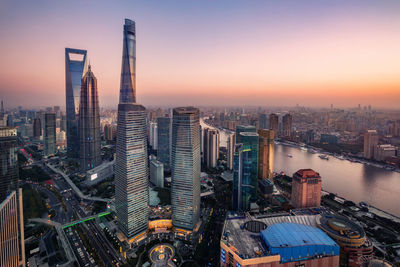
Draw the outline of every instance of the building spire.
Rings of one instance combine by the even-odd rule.
[[[120,98],[119,103],[136,103],[136,39],[135,22],[126,18],[125,20],[123,36],[123,44],[122,67],[121,71],[120,92]]]

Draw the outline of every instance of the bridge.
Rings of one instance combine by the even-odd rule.
[[[111,202],[111,199],[102,198],[96,197],[91,197],[83,194],[81,191],[74,183],[65,173],[51,165],[51,164],[46,163],[47,168],[48,167],[54,172],[61,175],[67,182],[70,186],[81,199],[84,199],[92,201],[97,201],[109,203]]]
[[[62,229],[65,229],[73,226],[87,221],[92,220],[96,218],[100,218],[107,215],[111,213],[112,212],[106,211],[108,212],[104,212],[94,215],[82,218],[78,219],[80,220],[73,221],[69,223],[62,225],[61,224]]]

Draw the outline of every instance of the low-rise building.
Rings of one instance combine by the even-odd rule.
[[[311,216],[273,216],[256,219],[243,214],[232,214],[227,216],[224,226],[220,243],[221,248],[220,263],[222,267],[231,266],[283,267],[305,266],[339,266],[339,258],[340,250],[339,245],[321,230],[316,227],[317,215]]]
[[[150,162],[150,180],[156,187],[160,187],[163,188],[164,186],[164,172],[163,163],[160,162],[155,159],[152,159]]]
[[[86,179],[85,181],[86,185],[91,186],[96,184],[104,180],[113,176],[114,175],[115,161],[114,159],[113,161],[109,161],[105,162],[98,166],[86,172]]]

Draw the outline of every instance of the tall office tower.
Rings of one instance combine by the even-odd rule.
[[[17,129],[10,127],[0,127],[0,202],[2,202],[11,191],[17,190],[18,184],[18,166],[17,153],[18,149],[17,140]]]
[[[240,133],[245,132],[256,132],[256,127],[251,125],[240,125],[236,126],[236,142],[237,144],[242,143],[241,138],[241,137]]]
[[[46,113],[45,116],[45,122],[43,138],[44,144],[44,155],[48,156],[56,153],[56,118],[54,113]]]
[[[219,156],[219,140],[220,138],[218,130],[213,129],[209,128],[205,128],[207,129],[204,129],[204,139],[203,143],[204,149],[203,147],[204,155],[204,163],[209,167],[213,168],[217,167],[217,164]]]
[[[120,93],[120,103],[136,103],[136,41],[135,22],[129,19],[125,19],[123,38],[123,43],[122,66],[121,70]]]
[[[79,112],[79,128],[80,160],[80,168],[82,172],[89,170],[101,164],[101,150],[100,127],[99,101],[97,84],[97,80],[92,71],[89,64],[88,70],[82,79],[81,84],[81,90]]]
[[[115,180],[116,211],[118,219],[118,228],[128,240],[133,241],[144,235],[148,228],[148,218],[149,214],[148,205],[149,201],[148,182],[148,177],[149,173],[148,166],[147,141],[147,116],[145,108],[142,105],[134,103],[135,99],[134,94],[134,86],[126,87],[125,79],[127,59],[133,60],[130,55],[135,55],[135,22],[126,19],[124,27],[124,49],[121,79],[120,98],[118,109],[117,132]],[[135,84],[134,76],[132,71],[131,84]],[[131,53],[127,53],[127,48],[132,48]],[[128,41],[133,39],[133,48],[132,43]]]
[[[321,203],[321,178],[319,174],[311,169],[300,169],[293,175],[291,201],[292,205],[296,208],[300,208],[319,207]]]
[[[107,124],[104,127],[104,136],[105,140],[110,141],[114,140],[115,138],[116,133],[116,129],[115,125]]]
[[[61,131],[65,131],[66,132],[67,130],[66,122],[67,123],[66,117],[65,115],[61,115],[60,125],[60,129]]]
[[[227,139],[227,166],[229,170],[233,170],[234,155],[235,149],[236,140],[236,136],[234,132],[230,133],[229,132]]]
[[[0,266],[25,266],[25,256],[23,223],[22,204],[22,191],[18,189],[18,163],[17,154],[18,150],[17,137],[17,132],[16,128],[6,127],[0,127]]]
[[[0,127],[4,127],[7,126],[7,118],[8,118],[7,114],[6,114],[4,109],[3,100],[1,101],[0,114]]]
[[[259,137],[257,133],[255,132],[242,132],[241,134],[240,132],[240,137],[241,143],[250,149],[250,151],[248,157],[251,161],[250,170],[250,183],[249,181],[251,188],[251,199],[249,199],[253,202],[257,201],[258,197],[257,193],[258,183],[258,165],[259,143]]]
[[[282,133],[283,137],[287,137],[287,138],[291,136],[292,126],[292,115],[288,113],[289,114],[285,114],[282,119]]]
[[[157,118],[157,139],[158,143],[157,150],[157,160],[163,163],[164,165],[164,169],[169,170],[170,170],[171,140],[171,118],[167,117],[161,117]]]
[[[259,154],[258,177],[260,179],[269,179],[273,180],[273,175],[274,153],[274,134],[273,130],[267,130],[262,129],[258,130],[259,140]]]
[[[364,157],[368,159],[373,159],[374,157],[374,153],[375,149],[378,144],[379,140],[379,136],[376,130],[367,130],[365,134],[364,135]]]
[[[251,171],[253,163],[251,156],[251,148],[247,145],[241,143],[235,145],[234,162],[234,166],[233,168],[234,172],[233,187],[233,191],[232,204],[233,210],[242,211],[249,210],[253,188],[252,187],[252,177]]]
[[[150,122],[149,125],[149,142],[151,147],[155,150],[157,150],[158,144],[158,126],[156,122]]]
[[[269,116],[270,126],[269,128],[274,131],[276,137],[278,135],[279,127],[279,118],[277,114],[273,113],[272,112]]]
[[[33,124],[33,137],[38,138],[42,135],[41,131],[42,129],[41,125],[41,121],[40,118],[35,118]]]
[[[172,219],[174,227],[181,228],[189,230],[193,230],[199,219],[200,211],[200,169],[201,165],[200,158],[200,142],[199,119],[199,109],[192,107],[182,107],[173,109],[172,136],[171,166],[172,172],[171,191],[172,213]]]
[[[82,79],[87,70],[87,64],[86,57],[87,51],[78,49],[66,48],[65,53],[66,67],[65,65],[66,75],[66,121],[67,130],[66,128],[67,136],[67,157],[72,158],[79,159],[79,111],[81,84]]]
[[[267,122],[268,122],[267,118],[267,114],[263,113],[262,112],[259,116],[259,129],[268,129],[267,126]]]
[[[22,198],[22,189],[18,189],[18,195],[16,191],[10,192],[6,199],[0,201],[0,207],[0,254],[0,266],[25,266],[25,256],[24,233],[23,211]]]

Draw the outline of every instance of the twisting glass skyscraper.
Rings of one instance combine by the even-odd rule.
[[[124,31],[124,42],[120,97],[118,108],[117,137],[116,160],[115,183],[115,202],[118,220],[118,226],[121,232],[130,240],[140,235],[146,231],[148,227],[148,204],[149,200],[148,183],[147,131],[146,122],[146,111],[143,106],[135,103],[135,82],[134,75],[129,75],[132,79],[129,87],[123,80],[127,74],[126,70],[129,69],[134,73],[134,64],[127,66],[126,57],[129,53],[135,56],[135,42],[127,42],[127,40],[135,40],[135,23],[130,20],[125,20]],[[132,59],[130,55],[128,59]],[[133,66],[132,69],[128,66]]]
[[[97,166],[101,163],[101,151],[100,128],[100,122],[99,105],[97,84],[97,80],[92,71],[90,64],[88,70],[82,80],[81,87],[79,117],[80,152],[80,167],[82,171],[85,171],[93,168]]]
[[[121,72],[120,89],[120,103],[136,103],[136,45],[135,22],[133,20],[125,19],[123,42],[122,68]]]
[[[65,78],[66,82],[66,106],[67,128],[67,154],[69,158],[79,158],[79,107],[80,101],[81,81],[83,76],[86,72],[87,67],[86,58],[87,51],[78,49],[66,48],[65,51],[65,68],[66,74]]]
[[[171,165],[172,169],[171,195],[172,209],[172,219],[174,227],[181,228],[189,230],[193,230],[199,218],[200,208],[200,166],[201,162],[200,151],[200,138],[199,115],[199,109],[192,107],[182,107],[173,109],[172,136]]]

